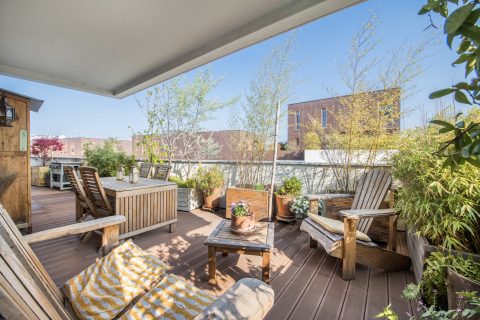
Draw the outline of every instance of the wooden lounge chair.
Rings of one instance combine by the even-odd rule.
[[[152,163],[143,162],[142,164],[141,162],[139,176],[143,178],[150,178],[153,176],[154,166]]]
[[[87,167],[83,166],[78,168],[80,175],[82,179],[84,188],[88,198],[93,205],[94,218],[96,218],[114,215],[114,210],[113,212],[112,206],[104,190],[99,177],[97,169],[92,167]]]
[[[341,210],[340,214],[343,219],[343,234],[335,233],[326,225],[321,225],[310,218],[304,219],[300,229],[310,234],[310,247],[316,247],[319,243],[329,255],[342,259],[343,265],[343,280],[350,280],[355,278],[355,262],[388,271],[409,270],[411,263],[410,258],[395,252],[396,245],[397,212],[394,208],[386,209],[379,209],[380,206],[392,184],[392,179],[390,173],[381,169],[374,169],[365,174],[360,178],[356,191],[351,210]],[[357,230],[367,234],[375,217],[389,217],[389,237],[387,249],[382,248],[372,241],[358,240]],[[310,199],[311,208],[319,207],[315,199]],[[321,220],[329,223],[331,219],[325,218]]]
[[[155,172],[153,176],[153,179],[162,180],[167,181],[168,180],[171,168],[171,166],[167,165],[163,165],[157,164],[155,167]]]
[[[76,217],[76,221],[81,222],[85,220],[89,216],[96,217],[95,208],[93,204],[87,195],[80,180],[74,167],[70,166],[64,166],[64,172],[70,182],[72,188],[78,200],[78,204],[80,205],[81,209],[76,211],[83,214],[80,216]]]
[[[112,216],[52,229],[28,235],[22,236],[6,211],[0,203],[0,316],[8,320],[13,319],[27,320],[36,319],[79,319],[78,307],[91,295],[98,297],[96,303],[106,306],[106,312],[92,308],[94,315],[103,316],[112,311],[112,302],[117,302],[110,295],[110,284],[107,280],[105,290],[96,293],[95,289],[101,288],[101,283],[91,282],[95,277],[83,277],[74,284],[86,285],[94,289],[82,292],[80,299],[71,304],[64,294],[72,296],[66,285],[61,291],[54,283],[28,244],[63,236],[82,233],[100,228],[104,229],[103,235],[109,248],[118,242],[119,224],[125,221],[124,216]],[[141,291],[141,296],[134,299],[129,303],[125,302],[126,308],[117,315],[122,318],[131,315],[135,318],[143,318],[144,314],[155,314],[160,319],[159,310],[178,311],[191,314],[190,318],[199,319],[262,319],[273,305],[273,289],[258,279],[242,279],[216,300],[212,297],[207,299],[201,295],[202,291],[174,276],[159,271],[149,270],[152,275],[163,274],[153,285],[153,289],[149,290],[149,284],[145,283],[141,288],[135,287],[135,292]],[[119,272],[118,267],[128,261],[118,261],[118,252],[106,256],[91,266],[86,271],[100,270],[108,276],[110,271],[104,268],[106,260],[112,262],[118,268],[110,275],[114,278]],[[197,314],[190,309],[190,302],[179,305],[175,310],[177,299],[181,301],[185,296],[197,299],[205,298],[200,302],[210,302]],[[144,261],[156,259],[129,242],[122,245],[128,244],[141,254],[138,258]],[[128,290],[119,290],[115,294],[125,295],[132,294],[132,285]],[[126,269],[133,270],[140,265],[132,266],[124,264]],[[130,250],[125,250],[122,257],[128,257]],[[174,288],[173,296],[167,295]],[[73,285],[71,289],[76,291],[77,285]],[[136,281],[135,286],[144,283]],[[77,276],[66,282],[71,283]]]

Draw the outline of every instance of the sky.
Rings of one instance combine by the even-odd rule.
[[[462,79],[463,71],[461,67],[452,67],[451,62],[455,60],[455,54],[446,46],[444,36],[441,32],[432,29],[424,30],[429,24],[428,16],[418,16],[417,13],[426,0],[371,0],[307,24],[296,29],[296,44],[293,59],[301,63],[295,72],[293,80],[297,83],[288,104],[331,97],[331,90],[340,94],[348,93],[338,73],[339,67],[345,63],[348,57],[352,37],[368,19],[373,9],[379,19],[376,35],[380,41],[373,55],[378,56],[389,55],[391,51],[405,41],[416,44],[427,36],[434,42],[427,51],[429,56],[422,62],[424,71],[413,81],[416,88],[415,94],[402,102],[402,109],[415,110],[404,115],[401,121],[403,129],[418,126],[423,122],[424,114],[433,114],[438,108],[438,101],[428,100],[428,94],[433,91],[444,88]],[[39,113],[31,113],[31,135],[63,135],[69,137],[88,137],[130,139],[133,130],[142,130],[146,125],[146,121],[137,104],[135,98],[142,99],[145,95],[145,90],[123,99],[116,99],[0,75],[0,87],[40,99],[45,101]],[[283,34],[216,60],[210,64],[213,76],[222,78],[222,82],[212,91],[211,96],[218,99],[228,99],[239,95],[242,97],[236,105],[217,112],[212,120],[204,124],[204,130],[218,130],[231,129],[229,121],[231,113],[240,112],[244,97],[248,90],[250,81],[254,78],[263,58],[269,53],[273,46],[285,40],[288,34]],[[287,125],[285,117],[280,124],[280,141],[287,141]],[[189,79],[196,73],[195,69],[185,75]],[[452,99],[447,98],[443,104],[453,104]],[[286,111],[287,104],[281,107]]]

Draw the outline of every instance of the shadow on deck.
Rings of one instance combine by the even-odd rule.
[[[274,319],[373,319],[376,314],[389,304],[400,314],[402,319],[408,319],[407,313],[411,314],[415,311],[410,304],[401,298],[401,293],[406,284],[414,281],[412,272],[384,272],[357,264],[356,280],[344,281],[341,277],[341,264],[338,259],[328,256],[321,248],[313,249],[309,247],[308,236],[300,231],[298,225],[275,224],[275,246],[271,262],[271,278],[276,300],[274,306],[266,318]],[[134,242],[145,250],[167,262],[172,268],[171,272],[184,278],[195,285],[218,295],[230,287],[238,280],[245,277],[261,278],[261,257],[231,254],[226,257],[217,256],[217,284],[214,288],[207,283],[207,249],[202,243],[220,220],[222,215],[196,210],[192,213],[178,212],[178,221],[176,233],[168,234],[168,227],[160,228],[134,237]],[[77,235],[59,239],[44,241],[31,246],[58,286],[87,267],[100,257],[97,251],[100,240],[98,236],[91,237],[86,243],[82,243]],[[32,216],[33,232],[73,223],[75,218],[74,195],[72,191],[60,191],[32,187]],[[403,254],[408,254],[404,234],[399,232],[398,251]]]

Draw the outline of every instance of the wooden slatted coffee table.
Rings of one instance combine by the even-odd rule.
[[[213,231],[204,243],[208,248],[208,262],[209,284],[216,285],[216,253],[221,251],[225,257],[229,253],[255,255],[262,256],[262,280],[269,284],[270,259],[270,255],[274,245],[274,222],[257,222],[255,231],[248,235],[236,235],[230,232],[230,220],[223,220]]]

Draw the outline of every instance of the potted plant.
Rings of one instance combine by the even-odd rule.
[[[198,168],[195,180],[197,188],[202,191],[204,200],[204,204],[202,208],[209,211],[214,211],[218,209],[223,185],[224,183],[224,175],[217,166],[207,168],[203,167]]]
[[[176,176],[171,176],[168,180],[177,184],[177,206],[178,210],[183,211],[190,211],[198,208],[203,205],[203,195],[201,191],[197,188],[195,179],[191,178],[183,181],[180,177]]]
[[[450,253],[456,256],[471,256],[473,260],[480,262],[480,231],[478,220],[480,209],[480,188],[478,188],[478,176],[480,176],[480,168],[468,163],[461,166],[454,170],[444,166],[444,158],[436,152],[440,143],[446,139],[437,134],[438,127],[430,125],[426,127],[411,131],[401,140],[399,151],[392,156],[391,164],[393,177],[400,182],[401,186],[396,194],[395,207],[400,210],[400,217],[407,223],[407,242],[412,261],[413,270],[417,282],[421,281],[425,266],[425,259],[434,252]],[[467,113],[463,119],[466,123],[470,117],[475,117],[475,108],[471,112]]]
[[[307,214],[309,210],[309,200],[302,196],[300,196],[293,199],[290,204],[290,211],[295,215],[297,219],[302,219],[307,217]]]
[[[38,137],[33,140],[31,147],[31,154],[40,158],[42,162],[42,166],[35,166],[31,168],[32,172],[32,185],[37,186],[47,186],[49,175],[50,170],[48,164],[51,159],[52,152],[57,151],[63,151],[63,144],[58,137]]]
[[[277,209],[277,219],[283,221],[296,221],[296,216],[291,212],[290,208],[290,204],[294,198],[301,195],[302,185],[299,179],[295,177],[284,179],[283,184],[275,194],[275,198]]]
[[[242,200],[237,203],[231,203],[231,232],[235,234],[243,235],[251,233],[255,230],[255,213],[251,209],[249,204],[246,201]]]
[[[227,188],[226,193],[226,203],[235,203],[239,202],[243,200],[248,202],[251,208],[255,213],[255,219],[259,220],[263,220],[268,218],[269,199],[269,187],[258,183],[253,185],[241,185]],[[229,219],[231,218],[231,211],[227,210],[226,214],[226,218]]]

